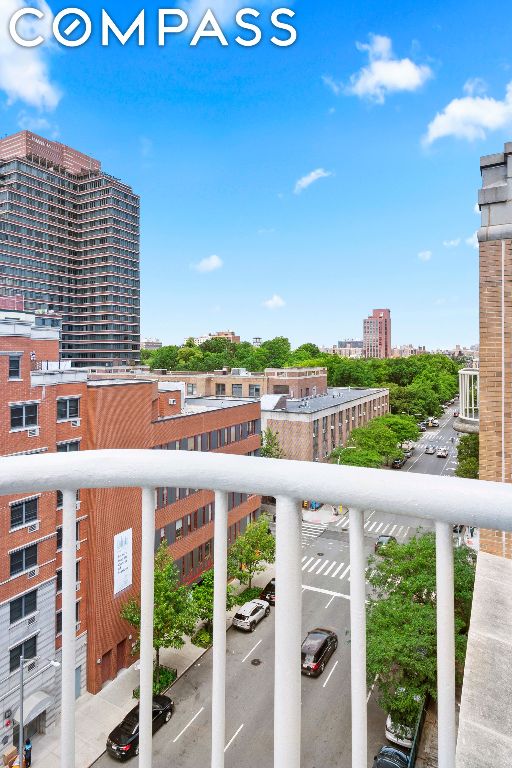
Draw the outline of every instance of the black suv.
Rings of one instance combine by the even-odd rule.
[[[409,768],[409,756],[403,751],[390,746],[382,746],[379,752],[374,758],[373,768]]]
[[[268,602],[272,605],[275,605],[275,578],[272,578],[260,593],[259,598]]]
[[[139,704],[128,713],[120,724],[110,733],[106,743],[106,750],[109,755],[121,761],[126,760],[139,753]],[[174,703],[170,697],[163,695],[153,695],[152,728],[153,733],[170,720],[174,710]]]
[[[303,674],[316,677],[320,675],[324,670],[327,662],[337,648],[338,642],[337,634],[333,630],[321,628],[317,628],[310,631],[303,642],[301,649],[301,670]]]

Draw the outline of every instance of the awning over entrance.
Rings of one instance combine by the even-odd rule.
[[[52,704],[52,696],[41,690],[30,695],[24,699],[24,711],[23,713],[24,725],[32,721]],[[13,718],[19,724],[20,716],[19,706],[14,713]]]

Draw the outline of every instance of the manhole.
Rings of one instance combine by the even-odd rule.
[[[254,658],[251,662],[252,665],[254,666],[258,666],[262,663],[260,658]]]
[[[318,551],[317,556],[322,557],[324,556],[324,553],[323,552],[319,552]]]

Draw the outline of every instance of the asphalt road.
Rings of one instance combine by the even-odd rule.
[[[331,627],[338,632],[339,646],[320,678],[302,678],[302,719],[301,768],[350,768],[351,755],[349,606],[350,600],[350,565],[348,535],[348,519],[346,515],[326,526],[304,524],[302,540],[302,634],[317,626]],[[273,760],[274,609],[269,616],[262,621],[251,635],[230,628],[227,635],[226,704],[226,768],[271,768]],[[208,652],[178,680],[170,691],[176,707],[172,720],[153,736],[153,768],[199,768],[210,763],[212,652]],[[434,474],[453,474],[456,448],[451,442],[453,416],[452,409],[440,419],[440,427],[423,433],[413,456],[401,470]],[[368,512],[365,516],[365,538],[368,555],[372,553],[377,537],[382,534],[394,535],[398,541],[407,541],[419,528],[432,529],[430,521]],[[380,709],[373,688],[368,697],[368,766],[372,765],[373,756],[384,742],[385,713]],[[449,448],[448,460],[427,455],[423,452],[428,443]],[[95,768],[111,768],[116,762],[105,754],[94,764]],[[138,757],[129,761],[134,768],[138,765]]]

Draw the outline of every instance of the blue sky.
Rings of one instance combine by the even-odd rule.
[[[165,3],[82,0],[78,5],[90,14],[95,29],[89,43],[73,50],[49,44],[27,51],[7,42],[4,19],[0,19],[0,134],[27,127],[100,158],[106,171],[130,183],[142,197],[142,332],[172,344],[184,338],[230,327],[246,339],[287,335],[295,345],[307,341],[328,345],[342,338],[362,336],[362,319],[374,307],[390,307],[393,320],[393,343],[425,344],[433,349],[478,341],[478,252],[471,241],[480,221],[474,209],[480,180],[479,156],[501,150],[504,141],[512,139],[511,40],[512,26],[504,3],[495,3],[487,14],[477,2],[363,2],[356,4],[307,0],[286,4],[296,11],[297,44],[283,49],[269,44],[269,25],[265,20],[263,43],[246,49],[232,43],[238,32],[230,21],[243,3],[230,0],[181,2],[174,4],[197,15],[198,6],[216,8],[230,45],[224,48],[215,39],[205,39],[192,49],[188,44],[194,30],[175,36],[164,49],[155,45],[156,9]],[[148,14],[146,47],[114,43],[105,49],[99,43],[100,8],[106,7],[118,23],[127,26],[143,6]],[[31,4],[57,13],[67,2],[32,0]],[[29,2],[2,0],[0,14],[4,17]],[[271,10],[283,4],[264,1],[253,4],[267,21]]]

